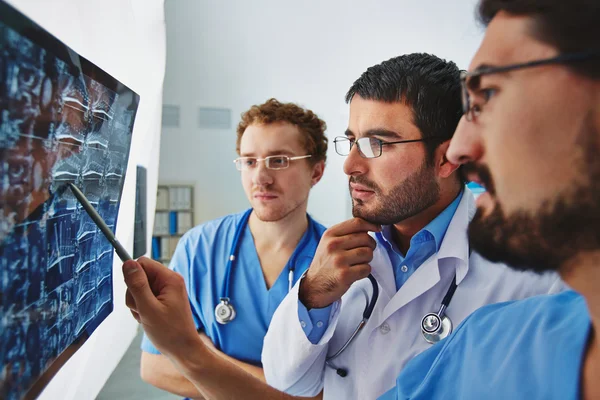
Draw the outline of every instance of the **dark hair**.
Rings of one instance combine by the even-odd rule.
[[[599,55],[593,60],[577,63],[569,63],[568,66],[583,75],[596,79],[600,79],[600,0],[481,0],[478,9],[478,16],[480,21],[487,26],[498,12],[503,11],[513,15],[532,17],[530,33],[534,38],[557,48],[560,53],[572,53],[595,52]]]
[[[321,120],[313,111],[301,107],[293,103],[282,103],[272,97],[263,104],[258,105],[254,105],[247,111],[242,114],[240,123],[238,124],[237,131],[236,150],[239,155],[241,139],[247,127],[254,124],[260,125],[281,122],[286,122],[298,127],[303,136],[303,142],[306,152],[313,156],[308,160],[312,165],[319,161],[326,161],[327,153],[328,141],[325,135],[326,125],[325,121]]]
[[[428,153],[428,160],[432,161],[435,150],[442,142],[451,139],[462,115],[460,80],[460,71],[455,63],[443,60],[433,55],[424,53],[415,53],[396,57],[369,68],[354,82],[346,95],[346,103],[351,102],[352,98],[357,95],[364,99],[390,103],[402,102],[413,108],[414,122],[421,132],[423,138],[434,137],[440,137],[440,140],[429,140],[424,143]]]

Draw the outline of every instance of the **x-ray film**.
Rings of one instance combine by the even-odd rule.
[[[138,95],[62,43],[15,9],[0,0],[0,399],[34,398],[56,372],[109,314],[113,307],[112,275],[113,249],[65,185],[71,182],[79,187],[111,228],[115,230],[127,164],[134,120],[139,100]]]

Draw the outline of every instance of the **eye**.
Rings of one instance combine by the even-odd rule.
[[[486,103],[487,102],[497,93],[497,90],[492,88],[481,89],[481,94]]]
[[[256,164],[256,159],[252,158],[246,158],[242,160],[242,164],[243,163],[245,167],[254,167]]]
[[[285,157],[281,156],[275,156],[270,158],[270,164],[278,166],[284,165],[286,162]]]

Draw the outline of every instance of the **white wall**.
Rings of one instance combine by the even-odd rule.
[[[196,184],[196,223],[245,208],[248,204],[239,183],[239,176],[231,161],[235,156],[235,130],[240,114],[253,104],[265,101],[269,97],[296,102],[312,109],[328,122],[330,140],[344,132],[347,126],[348,108],[343,99],[347,90],[367,67],[401,54],[415,52],[429,52],[454,61],[461,67],[466,67],[481,39],[482,32],[474,20],[474,0],[369,0],[286,1],[270,0],[230,0],[225,2],[208,0],[168,0],[165,5],[167,28],[167,66],[164,91],[164,102],[181,106],[181,128],[163,129],[159,180],[167,182],[191,182]],[[314,188],[308,210],[319,220],[329,226],[350,216],[349,198],[346,178],[342,171],[343,158],[335,154],[331,142],[328,164],[323,181]],[[234,118],[232,130],[209,131],[197,128],[197,110],[198,106],[232,108]]]
[[[148,168],[147,176],[149,189],[148,197],[149,227],[153,222],[153,211],[155,206],[160,138],[162,88],[165,64],[165,33],[163,0],[8,0],[11,4],[31,18],[79,53],[137,92],[141,98],[134,129],[132,144],[116,234],[120,241],[131,251],[133,246],[133,227],[135,200],[136,165],[142,165]],[[137,324],[124,304],[125,288],[122,277],[120,262],[115,261],[113,269],[114,281],[115,309],[85,344],[67,363],[59,372],[39,398],[48,400],[91,399],[95,398],[125,352],[136,332]],[[149,228],[148,241],[152,232]]]

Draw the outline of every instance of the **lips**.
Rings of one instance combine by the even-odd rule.
[[[374,193],[374,191],[370,189],[365,186],[358,184],[350,183],[350,187],[352,191],[363,192],[367,192]]]
[[[278,197],[275,193],[265,192],[256,192],[258,193],[254,193],[253,197],[256,199],[261,200],[270,200],[274,199]]]
[[[362,201],[364,202],[369,200],[375,196],[375,191],[364,185],[351,182],[349,185],[351,197],[355,200]]]
[[[493,180],[490,172],[488,167],[484,165],[480,164],[476,164],[471,162],[463,165],[462,170],[463,175],[467,181],[475,182],[485,188],[491,195],[495,195],[495,190]]]

